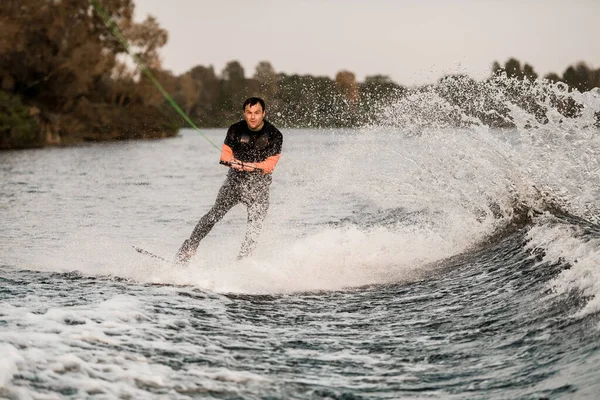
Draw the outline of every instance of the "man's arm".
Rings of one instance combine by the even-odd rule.
[[[234,124],[228,130],[226,136],[222,149],[220,160],[220,162],[230,166],[232,168],[237,170],[248,169],[242,168],[244,164],[235,158],[233,151],[230,145],[232,145],[234,140]]]
[[[253,163],[243,163],[234,157],[232,149],[227,144],[223,144],[221,153],[220,162],[231,167],[232,168],[238,170],[253,171],[255,167]]]
[[[274,169],[276,165],[279,160],[281,154],[279,152],[279,154],[272,156],[269,157],[265,160],[261,162],[255,163],[254,162],[254,167],[262,169],[264,174],[271,173]]]
[[[268,157],[264,160],[255,164],[255,167],[262,169],[264,174],[271,173],[275,168],[280,158],[282,149],[283,137],[281,133],[277,128],[273,127],[274,131],[269,146]]]
[[[233,140],[234,134],[234,124],[228,128],[227,132],[222,149],[220,160],[227,163],[231,163],[234,159],[233,151],[231,146],[233,145],[234,139]]]
[[[222,150],[220,160],[227,163],[231,163],[234,159],[234,157],[232,149],[227,144],[223,144],[222,146]]]

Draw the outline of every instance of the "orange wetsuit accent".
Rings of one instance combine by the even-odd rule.
[[[220,160],[226,162],[231,162],[234,158],[233,152],[231,148],[228,145],[224,144],[223,143],[222,150]]]
[[[280,157],[280,153],[276,155],[272,156],[261,162],[255,163],[255,167],[262,169],[265,174],[270,173],[273,171]]]

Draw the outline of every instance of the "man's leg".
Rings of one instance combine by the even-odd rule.
[[[248,213],[247,226],[247,230],[238,257],[240,259],[245,257],[252,253],[256,246],[258,237],[262,229],[262,225],[267,213],[269,205],[269,189],[267,185],[266,187],[260,189],[260,193],[255,200],[246,204]]]
[[[183,264],[188,262],[191,257],[195,254],[200,242],[210,231],[218,221],[222,219],[227,212],[240,201],[239,191],[238,191],[234,182],[228,177],[220,189],[214,204],[210,211],[201,218],[194,229],[189,239],[185,240],[183,244],[176,255],[176,262]]]

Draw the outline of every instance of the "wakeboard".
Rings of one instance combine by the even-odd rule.
[[[165,258],[159,255],[157,255],[141,248],[136,246],[132,246],[138,253],[160,260],[164,262],[170,262]]]

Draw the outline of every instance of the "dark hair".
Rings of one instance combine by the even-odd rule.
[[[260,104],[262,108],[263,112],[266,111],[265,104],[264,100],[258,97],[251,97],[246,100],[245,101],[243,105],[243,111],[245,111],[246,106],[253,106],[257,104]]]

